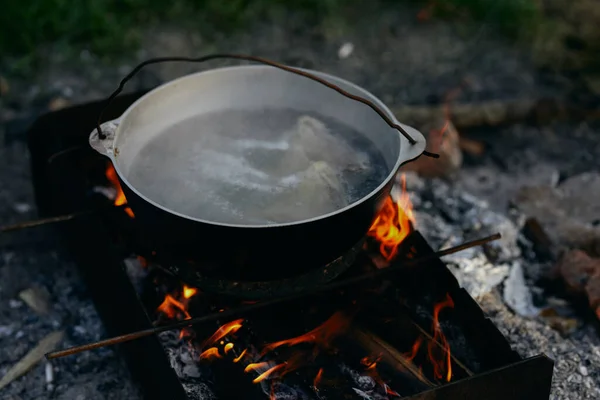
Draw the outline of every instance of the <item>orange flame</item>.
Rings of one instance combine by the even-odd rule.
[[[451,382],[452,376],[451,353],[449,344],[441,329],[439,322],[439,313],[445,308],[454,308],[454,302],[448,293],[445,298],[442,302],[438,303],[434,306],[433,317],[433,339],[428,344],[428,356],[434,368],[434,376],[438,379],[444,378],[447,382]],[[442,357],[438,357],[439,350],[441,346],[443,354]]]
[[[233,360],[234,363],[236,363],[240,361],[246,354],[247,353],[247,349],[244,349],[240,355],[234,359]]]
[[[243,319],[238,319],[227,323],[218,328],[212,336],[205,340],[201,347],[204,348],[217,342],[221,339],[230,334],[236,333],[242,326]]]
[[[268,369],[264,372],[260,374],[257,378],[255,378],[252,382],[256,384],[266,379],[273,374],[278,371],[286,367],[287,363],[283,363],[274,366]]]
[[[234,346],[234,344],[230,342],[225,344],[221,339],[230,334],[237,332],[242,326],[243,319],[239,319],[227,323],[218,328],[213,335],[204,341],[200,347],[201,349],[218,343],[218,345],[223,346],[223,352],[226,354],[232,350]],[[208,348],[200,354],[200,360],[208,360],[222,357],[218,347],[213,347]],[[247,351],[245,349],[240,356],[233,360],[235,362],[239,361]]]
[[[447,138],[446,133],[449,131],[452,118],[451,111],[451,103],[462,93],[464,86],[468,84],[468,81],[464,81],[457,87],[452,89],[445,94],[442,108],[444,124],[440,129],[431,129],[428,141],[430,150],[433,152],[438,153],[442,152],[452,144],[446,140]]]
[[[244,370],[244,372],[256,371],[257,369],[261,369],[270,365],[269,364],[268,362],[260,362],[258,363],[251,363],[246,366]]]
[[[333,339],[344,332],[349,326],[350,322],[350,318],[342,312],[336,312],[326,321],[318,327],[303,335],[293,338],[272,343],[265,346],[262,351],[261,356],[281,346],[293,346],[302,343],[313,343],[324,348],[329,348]]]
[[[396,397],[402,397],[400,394],[391,389],[388,385],[384,383],[383,385],[385,390],[388,395]]]
[[[197,294],[198,290],[195,288],[189,287],[185,285],[184,284],[182,292],[183,296],[185,299],[189,299],[193,296]]]
[[[333,340],[348,329],[351,321],[350,317],[342,312],[336,312],[321,325],[305,334],[293,338],[272,343],[265,346],[259,356],[261,357],[277,348],[284,346],[290,347],[302,343],[311,343],[314,345],[312,352],[306,351],[297,351],[285,362],[274,366],[261,373],[253,382],[257,383],[265,379],[275,377],[279,378],[313,361],[318,354],[320,349],[330,349]],[[246,372],[252,370],[261,369],[265,368],[268,364],[264,363],[249,364],[246,368]]]
[[[318,372],[313,381],[313,385],[315,388],[318,387],[322,379],[323,372],[323,368],[320,368]]]
[[[261,362],[249,364],[245,369],[244,372],[254,371],[259,373],[259,376],[253,380],[253,383],[258,383],[268,378],[280,378],[287,374],[296,370],[307,363],[308,359],[305,357],[306,353],[301,352],[297,352],[287,361],[273,366],[268,362]],[[315,358],[312,356],[311,360]]]
[[[398,247],[411,231],[412,229],[411,223],[415,221],[411,202],[406,189],[406,179],[404,173],[401,176],[402,189],[397,204],[392,200],[391,196],[387,198],[382,209],[375,219],[368,232],[368,235],[375,238],[380,244],[380,253],[386,260],[391,261],[397,255]]]
[[[222,358],[222,357],[219,353],[219,349],[215,347],[211,347],[200,354],[199,358],[202,360],[205,359]]]
[[[170,318],[186,319],[190,319],[191,317],[187,311],[186,306],[181,302],[177,300],[171,295],[167,294],[164,300],[158,308],[158,311]],[[181,314],[185,318],[178,318]]]
[[[417,355],[423,340],[422,336],[418,337],[414,344],[412,345],[411,352],[407,354],[405,354],[405,358],[409,361],[413,361],[416,356]]]
[[[176,295],[167,294],[162,302],[156,310],[171,319],[185,320],[192,318],[188,311],[188,304],[191,297],[198,293],[198,290],[184,285],[180,293]],[[193,335],[193,331],[186,328],[184,328],[180,331],[179,338],[182,339],[187,336]]]
[[[234,344],[233,343],[227,343],[224,347],[224,351],[226,355],[230,350],[232,350],[234,346]]]
[[[109,163],[105,172],[105,175],[116,191],[116,196],[114,200],[114,206],[120,206],[126,204],[127,200],[119,182],[117,174],[112,164]],[[125,212],[132,218],[134,218],[134,214],[130,208],[124,208]]]

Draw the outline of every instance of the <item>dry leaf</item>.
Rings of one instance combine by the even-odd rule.
[[[5,376],[0,379],[0,391],[14,380],[20,377],[26,373],[38,363],[43,358],[45,354],[55,349],[59,342],[63,339],[64,331],[56,331],[51,333],[38,342],[38,344],[31,350],[7,372]]]
[[[25,302],[30,308],[40,315],[46,315],[50,310],[49,296],[48,292],[40,288],[33,287],[24,290],[19,293],[19,298]]]

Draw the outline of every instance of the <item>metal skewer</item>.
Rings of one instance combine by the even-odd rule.
[[[80,217],[112,209],[123,209],[128,208],[127,204],[117,206],[113,205],[105,207],[107,208],[102,207],[98,209],[87,210],[83,211],[75,212],[58,216],[44,218],[36,220],[26,221],[4,226],[0,226],[0,233],[4,233],[51,224],[65,222]]]
[[[174,323],[130,333],[99,341],[46,354],[47,359],[59,358],[111,345],[119,344],[171,330],[179,329],[198,324],[237,317],[255,310],[295,300],[307,296],[326,292],[388,275],[406,268],[410,266],[414,266],[434,259],[448,255],[473,247],[485,244],[492,241],[500,239],[501,235],[499,233],[461,244],[457,246],[435,252],[423,257],[406,261],[401,264],[382,269],[355,277],[350,278],[312,289],[303,291],[284,297],[268,300],[231,309],[216,313],[184,320]]]

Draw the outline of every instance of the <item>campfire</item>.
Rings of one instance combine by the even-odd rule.
[[[257,390],[272,399],[283,398],[292,390],[303,394],[296,398],[322,393],[342,393],[350,387],[356,393],[372,398],[396,398],[408,395],[406,382],[410,381],[410,387],[424,389],[446,384],[454,380],[453,365],[460,369],[459,376],[472,374],[468,369],[453,357],[451,346],[445,335],[440,318],[452,313],[454,302],[449,292],[434,302],[429,312],[431,319],[429,329],[416,332],[410,341],[401,343],[404,347],[395,347],[373,331],[365,328],[376,303],[371,298],[388,292],[381,283],[368,286],[349,297],[347,293],[339,293],[344,300],[329,307],[320,306],[314,299],[307,299],[296,306],[312,309],[303,315],[302,309],[291,309],[308,322],[293,328],[306,332],[286,337],[283,329],[279,330],[275,318],[253,317],[235,319],[224,323],[208,336],[199,330],[188,327],[181,329],[176,338],[169,334],[160,334],[164,346],[178,346],[188,360],[194,360],[193,376],[200,369],[213,367],[216,371],[224,371],[261,388]],[[388,268],[400,256],[405,241],[413,231],[416,223],[410,199],[406,190],[406,178],[401,174],[396,188],[372,223],[363,249],[366,257],[376,269]],[[185,320],[217,310],[222,312],[234,303],[247,304],[254,301],[223,299],[187,285],[165,274],[159,266],[138,255],[138,266],[153,276],[157,297],[162,300],[154,312],[156,325]],[[394,313],[403,313],[401,299],[375,323],[383,327],[405,323],[410,317],[395,317]],[[127,203],[113,168],[109,163],[105,174],[116,193],[112,202],[118,207]],[[411,258],[416,255],[414,247],[402,253],[404,257]],[[189,367],[187,373],[182,368],[180,379],[190,380]],[[342,380],[347,382],[343,391],[336,388]],[[415,325],[412,321],[407,329],[414,329]],[[320,318],[325,320],[320,323],[312,323]],[[171,360],[171,364],[177,364],[179,360]],[[272,329],[264,327],[275,323]]]
[[[144,232],[138,228],[139,216],[134,215],[118,182],[116,171],[101,158],[82,152],[65,152],[47,172],[47,182],[40,186],[40,204],[46,204],[46,216],[71,213],[52,221],[70,221],[60,227],[111,338],[50,353],[51,359],[118,343],[133,376],[147,397],[174,400],[229,398],[260,399],[425,399],[504,398],[548,399],[553,362],[543,356],[522,359],[466,292],[440,258],[499,238],[494,235],[466,242],[452,240],[441,230],[434,235],[436,253],[416,228],[430,231],[431,220],[421,219],[422,197],[415,202],[415,211],[406,189],[407,178],[400,174],[393,190],[373,220],[367,234],[346,253],[327,265],[316,265],[306,275],[278,277],[266,282],[204,276],[204,270],[190,261],[170,259],[144,241]],[[55,135],[31,135],[35,165],[47,165],[41,154],[61,147],[43,145]],[[87,133],[72,132],[64,147],[87,140]],[[285,269],[286,259],[295,257],[291,253],[281,258],[281,268]],[[298,254],[311,249],[297,248]],[[264,251],[269,251],[269,243],[264,243]]]

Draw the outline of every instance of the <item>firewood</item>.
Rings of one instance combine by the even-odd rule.
[[[381,355],[381,361],[401,372],[409,373],[421,382],[429,387],[433,387],[436,385],[428,379],[419,371],[415,365],[402,354],[398,352],[395,348],[371,332],[358,327],[353,327],[350,331],[349,336],[353,337],[358,342],[370,353]]]

